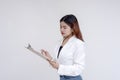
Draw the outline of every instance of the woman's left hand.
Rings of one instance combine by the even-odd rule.
[[[49,62],[53,68],[58,69],[59,68],[59,64],[55,61],[49,61]]]

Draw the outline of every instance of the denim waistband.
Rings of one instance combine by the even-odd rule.
[[[80,75],[74,76],[72,76],[60,75],[60,77],[69,78],[73,78],[82,77]]]

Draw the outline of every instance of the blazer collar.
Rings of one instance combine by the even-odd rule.
[[[77,38],[73,35],[67,42],[64,46],[64,47],[75,39]],[[62,40],[60,44],[61,45],[63,40]]]

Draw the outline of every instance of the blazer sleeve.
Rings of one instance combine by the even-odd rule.
[[[85,55],[84,46],[84,42],[77,44],[76,47],[75,54],[74,52],[73,59],[73,65],[65,65],[59,64],[58,73],[60,75],[64,75],[73,76],[80,75],[82,72],[85,66]]]

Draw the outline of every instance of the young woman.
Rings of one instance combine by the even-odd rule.
[[[53,68],[57,69],[57,71],[60,76],[60,80],[82,80],[81,74],[84,68],[85,63],[85,59],[84,44],[84,40],[83,40],[81,32],[79,26],[77,19],[74,15],[70,14],[71,15],[66,15],[60,19],[60,31],[63,37],[63,39],[61,43],[59,44],[58,45],[55,50],[57,61],[53,59],[47,51],[42,49],[41,51],[43,55],[47,56],[48,57],[47,61],[51,64]]]

